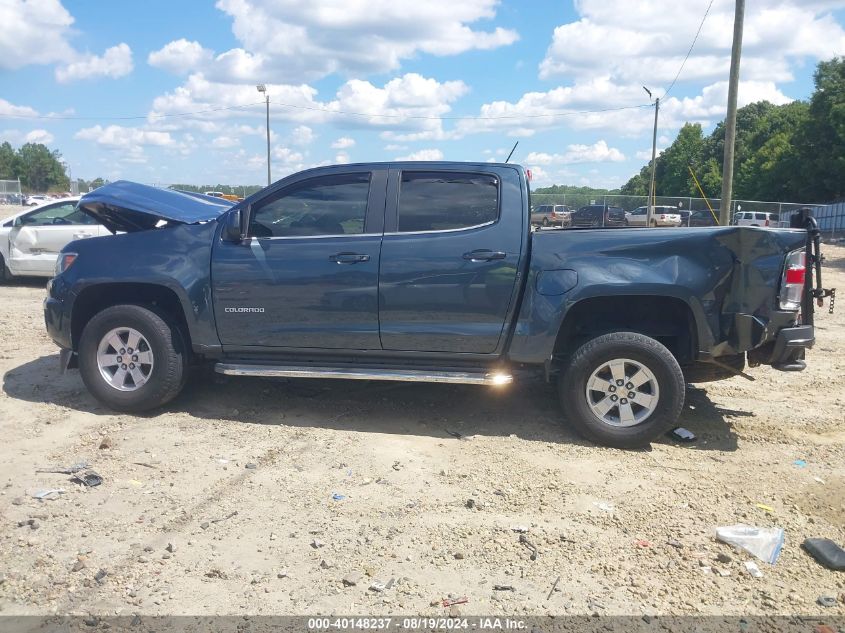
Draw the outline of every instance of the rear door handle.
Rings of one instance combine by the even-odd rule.
[[[499,251],[492,251],[488,249],[477,249],[463,254],[463,259],[475,262],[485,261],[500,260],[505,259],[507,253]]]
[[[370,256],[367,254],[363,254],[347,252],[342,252],[330,256],[329,259],[338,264],[352,264],[370,261]]]

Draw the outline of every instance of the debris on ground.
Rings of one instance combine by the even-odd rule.
[[[558,576],[554,582],[547,596],[546,600],[549,600],[557,588],[558,585],[562,577]]]
[[[362,581],[364,577],[363,573],[358,571],[350,572],[350,573],[343,577],[342,581],[345,586],[355,586]]]
[[[514,592],[516,591],[515,587],[511,585],[495,584],[493,586],[493,590],[498,591],[510,591]]]
[[[342,494],[337,493],[333,493],[331,498],[335,501],[341,501],[346,499],[346,496]]]
[[[755,562],[751,561],[745,561],[744,565],[746,569],[751,576],[755,578],[763,578],[763,572],[759,568]]]
[[[224,517],[211,520],[211,523],[219,523],[227,520],[237,515],[239,511],[233,511]]]
[[[667,433],[667,436],[678,442],[685,443],[690,443],[695,442],[697,438],[695,434],[683,427],[676,427]]]
[[[823,595],[818,597],[817,602],[820,606],[827,608],[831,608],[837,606],[837,601],[836,597],[832,596]]]
[[[108,436],[104,436],[99,444],[98,448],[102,450],[107,449],[111,449],[113,446],[113,440]]]
[[[90,467],[89,461],[81,461],[69,466],[64,467],[60,466],[56,466],[35,469],[37,473],[74,474]]]
[[[807,464],[806,460],[801,459],[797,459],[793,461],[793,465],[799,468],[805,468]]]
[[[258,467],[259,466],[255,463],[249,462],[251,463],[247,463],[245,466],[246,469],[257,469]]]
[[[538,551],[536,547],[527,537],[524,533],[519,536],[519,542],[527,547],[531,553],[529,559],[533,561],[536,560],[538,555]]]
[[[776,510],[771,506],[762,503],[758,503],[754,506],[761,510],[762,510],[767,513],[773,514]]]
[[[370,590],[380,593],[385,591],[391,588],[395,583],[395,579],[391,577],[388,581],[384,581],[376,579],[373,580],[369,587]]]
[[[469,602],[468,598],[464,596],[465,597],[453,598],[449,598],[443,599],[441,603],[443,607],[451,607],[456,605],[465,604]]]
[[[70,479],[71,482],[80,484],[86,487],[95,487],[100,485],[103,483],[103,479],[99,474],[92,470],[88,470],[88,471],[76,474]]]
[[[816,560],[820,564],[830,569],[837,571],[845,571],[845,550],[832,540],[825,538],[807,538],[802,544],[802,548]]]
[[[716,528],[716,539],[748,552],[765,562],[774,565],[777,561],[784,543],[784,530],[780,528],[762,528],[742,524],[720,527]]]
[[[44,490],[38,491],[32,494],[32,497],[39,500],[44,500],[57,499],[61,495],[65,494],[65,489],[48,489]]]
[[[18,527],[28,527],[33,530],[39,529],[40,525],[37,520],[31,518],[29,519],[17,522]]]

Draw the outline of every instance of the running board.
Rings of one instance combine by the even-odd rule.
[[[373,380],[485,385],[505,385],[513,382],[513,375],[503,372],[473,372],[379,369],[269,365],[247,364],[217,363],[214,370],[220,374],[240,376],[322,378],[364,380]]]

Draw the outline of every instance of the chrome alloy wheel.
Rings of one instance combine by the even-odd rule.
[[[127,327],[121,327],[110,330],[101,340],[97,350],[97,362],[100,374],[110,386],[120,391],[128,392],[135,391],[146,383],[151,376],[154,364],[154,357],[150,345],[144,336],[135,329]]]
[[[657,380],[653,372],[640,362],[629,359],[614,359],[603,364],[592,373],[587,382],[586,397],[588,405],[597,418],[609,425],[617,427],[630,427],[644,422],[655,410],[659,401],[659,388]]]

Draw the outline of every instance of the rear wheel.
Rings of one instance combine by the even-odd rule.
[[[13,275],[6,264],[5,260],[1,254],[0,256],[0,283],[7,283],[13,280]]]
[[[558,388],[565,417],[581,435],[599,444],[619,448],[637,448],[645,445],[675,425],[682,409],[685,392],[684,378],[677,361],[668,349],[656,340],[635,332],[615,332],[596,337],[586,342],[576,350],[559,379]]]
[[[82,378],[92,395],[111,408],[121,411],[138,412],[158,407],[173,399],[183,387],[186,375],[187,352],[184,338],[179,328],[151,310],[138,305],[118,305],[106,309],[94,316],[84,329],[79,346],[79,364]]]

